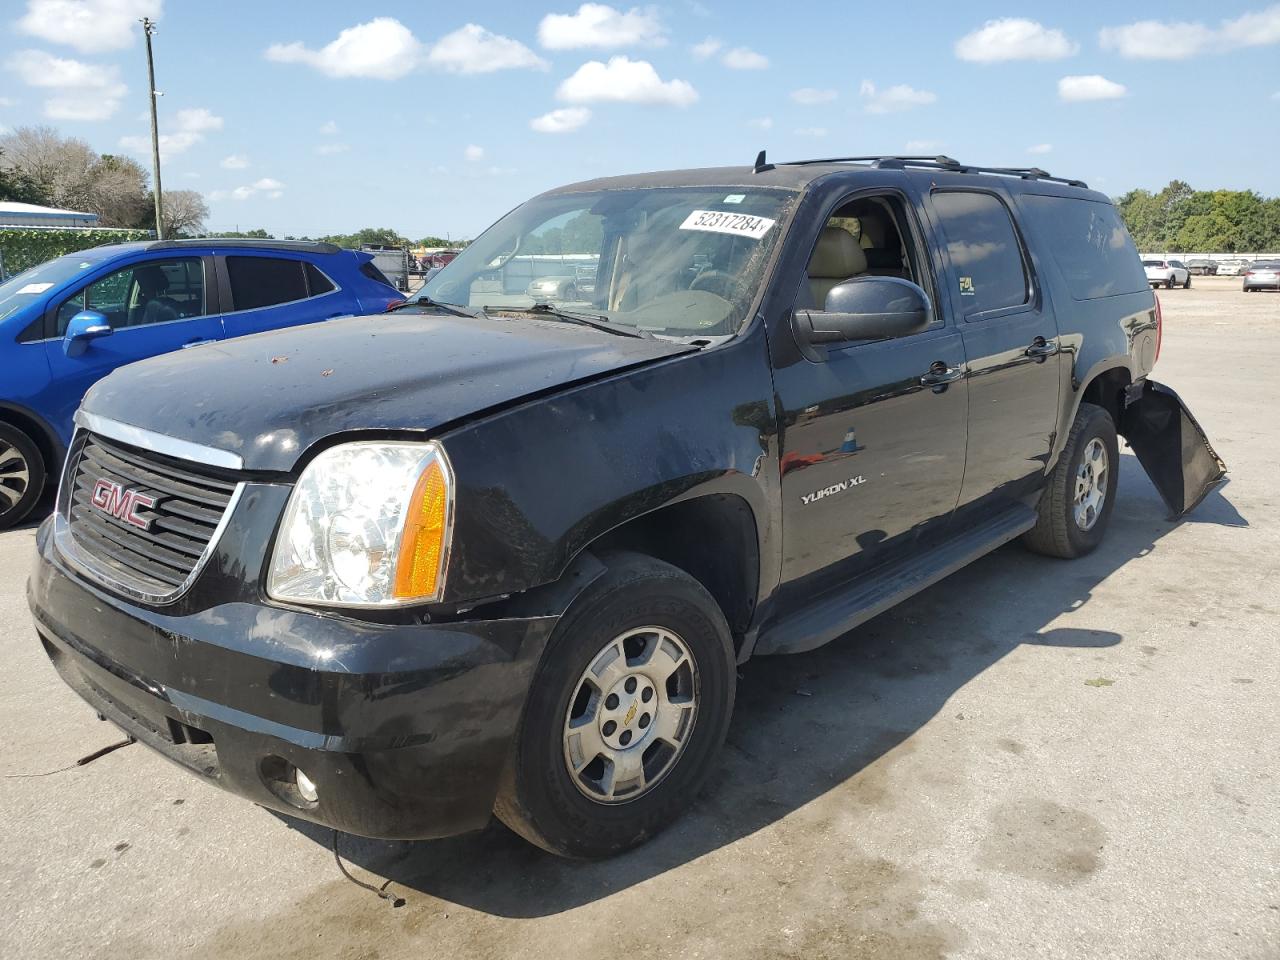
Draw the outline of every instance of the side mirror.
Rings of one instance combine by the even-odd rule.
[[[96,311],[86,310],[74,315],[69,322],[64,337],[63,348],[66,355],[70,357],[80,356],[87,350],[90,341],[113,334],[113,329],[105,315]]]
[[[806,344],[822,344],[883,339],[909,335],[926,329],[933,318],[928,295],[915,283],[895,277],[865,276],[845,281],[833,287],[829,293],[823,310],[798,310],[794,312],[794,327],[799,338]]]

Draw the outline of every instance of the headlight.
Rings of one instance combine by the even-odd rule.
[[[288,502],[270,566],[267,591],[275,599],[299,603],[339,606],[380,607],[435,601],[442,596],[452,522],[453,476],[442,446],[434,442],[356,442],[336,446],[320,454],[305,469]]]

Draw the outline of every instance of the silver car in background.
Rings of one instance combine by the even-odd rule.
[[[1280,290],[1280,261],[1258,261],[1253,263],[1244,275],[1243,286],[1244,292],[1250,292],[1266,290]]]
[[[1242,258],[1221,260],[1217,262],[1217,276],[1241,276],[1250,268],[1251,262]]]

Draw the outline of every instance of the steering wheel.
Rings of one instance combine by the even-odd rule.
[[[727,300],[731,299],[733,290],[737,283],[737,278],[732,274],[716,269],[708,269],[697,275],[690,284],[689,290],[704,290],[719,296]]]

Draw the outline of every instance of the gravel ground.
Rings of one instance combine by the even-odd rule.
[[[414,845],[339,838],[353,875],[404,900],[398,907],[341,876],[328,832],[274,815],[202,784],[136,744],[82,767],[41,776],[120,738],[59,681],[34,638],[22,590],[33,552],[33,527],[0,533],[0,831],[1,953],[13,958],[502,957],[949,958],[1280,958],[1280,663],[1275,648],[1280,576],[1280,376],[1280,295],[1242,295],[1238,280],[1196,278],[1192,290],[1162,292],[1167,336],[1156,376],[1180,391],[1231,468],[1231,480],[1184,523],[1168,523],[1156,493],[1130,454],[1123,456],[1120,496],[1104,548],[1079,562],[1054,562],[1008,546],[814,654],[752,662],[744,668],[731,738],[713,785],[674,828],[642,850],[600,865],[561,862],[532,849],[497,825],[478,835]]]

